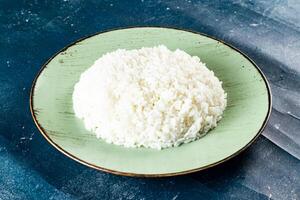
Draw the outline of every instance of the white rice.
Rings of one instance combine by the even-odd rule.
[[[120,49],[102,56],[87,70],[81,75],[80,80],[75,86],[73,97],[73,105],[76,116],[84,121],[85,127],[107,142],[128,147],[143,147],[159,149],[175,146],[196,140],[213,128],[217,126],[217,121],[219,121],[226,106],[226,94],[222,88],[222,84],[197,56],[191,56],[181,50],[171,51],[162,45],[151,48],[143,48],[136,50],[128,50]]]

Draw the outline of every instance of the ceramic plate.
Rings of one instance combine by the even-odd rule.
[[[170,176],[184,174],[208,168],[223,162],[233,157],[249,146],[258,136],[263,129],[270,115],[271,97],[266,78],[254,63],[240,51],[222,42],[207,36],[197,33],[169,28],[149,27],[140,27],[115,30],[96,34],[80,40],[63,49],[51,58],[42,68],[34,82],[32,88],[30,102],[32,115],[37,126],[43,135],[53,146],[66,155],[75,160],[90,167],[112,173],[131,176],[145,176],[149,177]],[[192,55],[200,57],[202,61],[206,63],[208,68],[214,71],[217,77],[223,82],[223,86],[228,95],[228,104],[223,117],[216,128],[211,131],[204,137],[196,141],[176,147],[162,150],[157,150],[142,148],[127,148],[107,143],[97,138],[84,128],[83,122],[75,117],[72,107],[72,95],[74,84],[79,80],[80,74],[88,68],[102,55],[120,48],[131,49],[153,46],[163,44],[172,50],[179,48]]]

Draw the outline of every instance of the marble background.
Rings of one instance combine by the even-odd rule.
[[[58,1],[42,0],[0,0],[0,200],[17,199],[144,199],[277,199],[300,199],[300,52],[300,1],[296,0],[183,0],[163,1],[155,0],[123,1],[101,0],[64,0]],[[131,178],[112,175],[87,168],[64,156],[47,143],[38,131],[31,118],[29,107],[29,94],[32,81],[42,64],[57,51],[73,41],[96,32],[128,26],[169,26],[199,31],[221,39],[239,48],[253,59],[265,73],[271,85],[273,96],[273,106],[271,118],[264,132],[252,146],[237,157],[221,165],[205,171],[179,177],[156,179]]]

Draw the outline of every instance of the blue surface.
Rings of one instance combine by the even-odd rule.
[[[284,0],[262,1],[257,0],[191,1],[180,0],[170,1],[85,1],[81,0],[59,1],[30,1],[0,0],[0,199],[144,199],[296,199],[300,199],[300,103],[300,2],[296,0]],[[64,156],[47,143],[35,127],[29,111],[29,94],[32,81],[42,64],[57,51],[77,39],[99,31],[137,25],[171,26],[199,31],[219,38],[238,47],[252,58],[262,69],[271,83],[274,103],[271,119],[265,131],[252,146],[239,156],[221,165],[205,171],[179,177],[156,179],[128,178],[109,174],[88,168]]]

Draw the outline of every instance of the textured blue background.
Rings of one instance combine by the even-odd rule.
[[[91,1],[75,0],[53,1],[34,1],[0,0],[0,200],[15,199],[174,199],[300,199],[300,88],[300,2],[296,0],[262,0],[194,1],[190,0],[160,1],[151,0],[129,1]],[[272,89],[274,102],[272,115],[266,130],[250,148],[237,157],[221,165],[205,171],[179,177],[158,179],[131,178],[112,175],[87,168],[64,156],[47,143],[33,124],[29,110],[29,94],[32,81],[41,66],[49,57],[69,43],[84,36],[109,29],[139,25],[171,26],[199,31],[219,38],[241,49],[259,65],[270,81]]]

